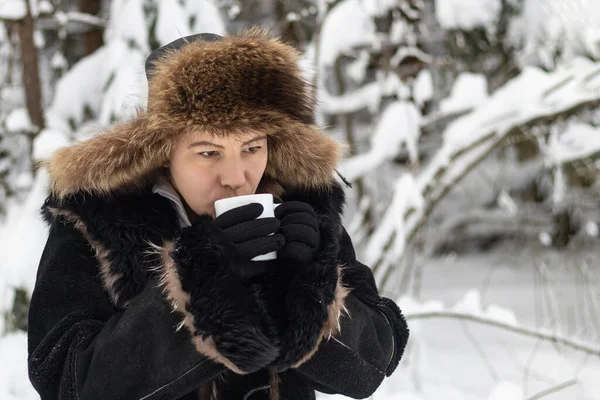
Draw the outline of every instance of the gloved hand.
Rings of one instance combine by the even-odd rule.
[[[251,278],[267,271],[271,263],[270,261],[251,261],[254,257],[274,251],[278,251],[285,243],[284,235],[277,232],[281,223],[275,218],[256,218],[263,213],[263,206],[258,203],[252,203],[229,210],[217,217],[212,223],[219,233],[218,240],[230,249],[232,253],[234,261],[232,266],[237,274],[246,278]]]
[[[266,334],[265,323],[251,277],[262,273],[265,262],[250,261],[253,257],[280,249],[284,243],[283,235],[276,232],[280,223],[274,218],[255,219],[264,211],[261,204],[249,204],[229,211],[214,219],[208,215],[201,215],[188,227],[183,228],[172,244],[173,248],[168,254],[172,261],[164,264],[165,270],[161,279],[168,289],[168,297],[175,310],[187,316],[182,322],[192,334],[192,340],[199,351],[214,360],[221,362],[236,373],[251,373],[265,367],[279,355],[279,348]],[[177,299],[188,298],[184,302]]]
[[[275,209],[275,216],[280,222],[280,226],[279,231],[285,239],[285,243],[282,249],[278,253],[278,259],[290,259],[300,263],[307,263],[314,260],[320,241],[319,220],[314,210],[309,204],[298,201],[291,201],[289,202],[284,202]]]

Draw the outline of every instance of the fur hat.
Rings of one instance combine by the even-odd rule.
[[[148,184],[169,159],[172,151],[181,135],[194,130],[204,130],[218,134],[232,134],[249,129],[267,133],[269,149],[267,166],[259,190],[268,191],[275,187],[328,188],[333,180],[333,172],[340,155],[340,145],[323,134],[314,124],[314,100],[310,86],[305,80],[298,65],[299,52],[294,48],[268,36],[264,30],[251,29],[229,37],[207,34],[202,34],[180,39],[154,51],[148,58],[146,65],[149,87],[148,110],[139,112],[136,118],[119,124],[90,139],[59,150],[45,163],[50,174],[53,194],[61,198],[79,191],[103,194]]]

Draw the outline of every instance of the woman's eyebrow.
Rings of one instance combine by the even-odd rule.
[[[218,144],[206,141],[197,141],[199,142],[194,142],[187,146],[190,148],[197,146],[211,146],[223,149],[224,147]]]
[[[255,137],[249,140],[244,143],[243,142],[243,146],[247,145],[256,141],[262,140],[267,138],[267,136],[265,135],[262,135]]]
[[[223,149],[225,147],[223,146],[212,142],[206,141],[198,141],[192,143],[188,145],[188,149],[197,146],[211,146]],[[257,141],[261,140],[266,139],[266,135],[262,135],[253,138],[247,141],[242,144],[244,146],[254,142]]]

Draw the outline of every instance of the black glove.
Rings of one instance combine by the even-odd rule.
[[[302,263],[307,263],[314,260],[320,242],[319,222],[318,218],[314,210],[309,204],[298,201],[292,201],[288,202],[284,202],[275,209],[275,217],[280,220],[280,226],[279,230],[285,239],[285,245],[278,253],[278,258],[283,259],[290,259]]]
[[[251,373],[265,367],[279,355],[279,349],[266,334],[265,322],[253,283],[249,278],[260,273],[261,262],[251,261],[254,256],[278,250],[284,243],[283,235],[276,233],[280,223],[274,218],[255,219],[264,211],[260,204],[250,204],[229,211],[214,219],[208,215],[199,215],[191,226],[183,228],[173,243],[173,250],[168,253],[173,262],[165,264],[165,273],[163,279],[169,291],[169,297],[175,309],[187,316],[183,322],[193,336],[192,340],[198,351],[210,358],[222,363],[237,373]],[[187,301],[176,300],[187,297]],[[173,269],[170,273],[167,266]]]
[[[281,223],[275,218],[257,218],[263,211],[263,206],[258,203],[252,203],[229,210],[213,220],[212,225],[220,232],[218,240],[231,250],[234,262],[232,266],[236,273],[247,279],[266,272],[273,262],[267,261],[251,261],[254,257],[274,251],[278,251],[285,243],[284,236],[277,232]]]

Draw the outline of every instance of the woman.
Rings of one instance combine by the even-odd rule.
[[[339,152],[338,145],[313,127],[313,100],[297,66],[298,51],[254,28],[229,38],[206,34],[180,39],[150,54],[146,66],[149,83],[148,110],[137,117],[87,141],[59,150],[46,164],[52,180],[52,190],[41,211],[51,230],[39,267],[29,315],[29,378],[43,399],[315,399],[315,390],[361,398],[370,396],[399,363],[409,334],[401,311],[391,300],[379,297],[371,271],[356,260],[350,238],[340,223],[345,194],[333,175]],[[271,193],[283,203],[276,208],[276,218],[255,219],[263,210],[259,203],[238,207],[214,218],[214,200],[253,193]],[[277,260],[257,262],[252,257],[277,250]]]

